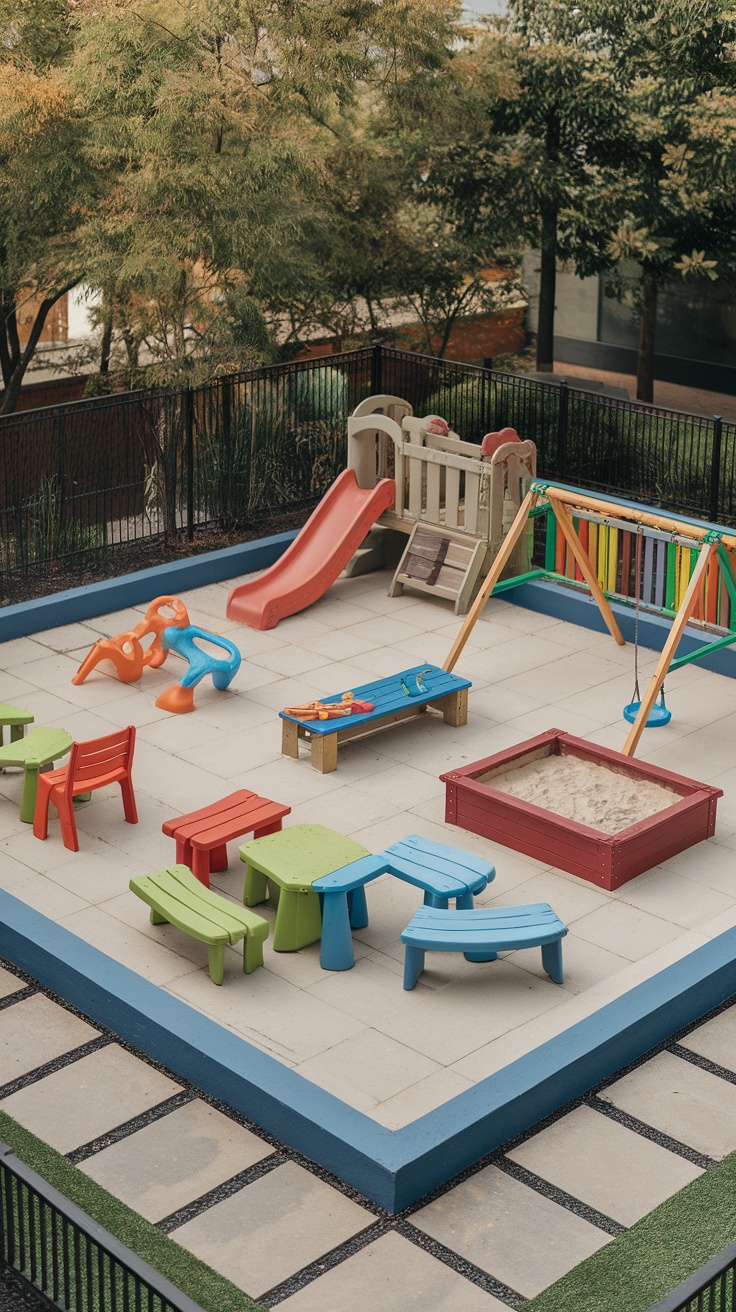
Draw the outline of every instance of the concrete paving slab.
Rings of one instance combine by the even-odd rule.
[[[289,1162],[277,1168],[173,1232],[172,1236],[177,1242],[256,1298],[372,1223],[373,1215],[296,1164]]]
[[[350,1312],[365,1312],[369,1308],[387,1312],[402,1312],[414,1308],[427,1312],[506,1312],[507,1305],[473,1284],[402,1236],[392,1232],[383,1236],[278,1305],[282,1312]]]
[[[588,1107],[580,1106],[508,1153],[509,1158],[575,1197],[628,1227],[702,1173],[698,1167]]]
[[[604,1090],[600,1095],[602,1099],[704,1154],[720,1159],[736,1148],[736,1086],[667,1052],[662,1052]]]
[[[683,930],[666,920],[666,901],[662,906],[660,914],[656,916],[622,902],[611,901],[606,905],[578,919],[575,924],[575,935],[629,960],[637,960],[646,956],[676,937]]]
[[[0,1084],[5,1084],[98,1037],[100,1032],[84,1021],[41,994],[37,994],[0,1011]],[[24,985],[16,978],[4,971],[5,979],[14,981],[14,988],[3,991],[3,996]]]
[[[411,1220],[419,1228],[471,1261],[525,1297],[532,1298],[611,1240],[607,1234],[490,1165],[414,1215]]]
[[[179,1092],[182,1087],[114,1043],[63,1068],[3,1100],[0,1105],[8,1114],[59,1151],[66,1153],[104,1134]]]
[[[0,968],[0,998],[5,998],[27,986],[24,980],[3,968]]]
[[[384,1101],[442,1069],[438,1064],[374,1029],[368,1029],[297,1066],[298,1073],[341,1097],[347,1085],[351,1095],[350,1100],[362,1093],[374,1103]]]
[[[736,1010],[729,1008],[693,1031],[686,1037],[680,1040],[681,1045],[717,1064],[736,1073]]]
[[[470,1081],[452,1069],[442,1068],[380,1103],[371,1113],[373,1118],[391,1130],[397,1130],[440,1106],[472,1086]]]
[[[81,1170],[150,1221],[158,1222],[274,1152],[270,1145],[233,1120],[200,1100],[195,1100],[103,1150],[80,1164]]]

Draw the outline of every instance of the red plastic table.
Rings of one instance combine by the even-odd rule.
[[[224,870],[228,867],[227,842],[252,832],[255,839],[281,830],[283,817],[291,812],[291,808],[246,790],[239,790],[200,810],[166,821],[162,827],[164,834],[176,840],[176,863],[189,866],[193,873],[207,888],[210,884],[210,873]]]

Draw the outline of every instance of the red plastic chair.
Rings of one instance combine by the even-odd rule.
[[[73,851],[79,851],[79,845],[73,807],[73,796],[93,791],[112,783],[120,782],[126,822],[133,824],[138,823],[138,818],[131,776],[131,769],[135,740],[135,727],[131,726],[116,733],[85,742],[72,744],[68,766],[39,775],[33,829],[35,836],[41,839],[47,838],[49,802],[53,803],[58,810],[64,846]]]

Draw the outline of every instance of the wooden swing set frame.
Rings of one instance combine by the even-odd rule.
[[[736,632],[714,642],[702,651],[675,660],[675,653],[686,626],[695,609],[709,563],[717,557],[731,597],[736,601],[736,583],[727,550],[736,550],[736,537],[686,519],[675,519],[624,501],[609,501],[569,487],[535,480],[531,484],[505,539],[448,655],[444,668],[452,671],[486,603],[497,584],[540,499],[545,499],[611,635],[620,646],[625,641],[587,553],[573,525],[571,516],[576,511],[628,522],[692,541],[693,546],[700,545],[699,555],[653,675],[642,699],[638,713],[622,749],[623,754],[633,757],[648,718],[670,669],[695,659],[706,651],[736,642]]]

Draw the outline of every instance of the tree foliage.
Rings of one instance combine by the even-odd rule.
[[[90,207],[94,205],[101,184],[86,155],[87,126],[83,112],[66,80],[61,66],[70,46],[70,6],[62,0],[19,0],[11,5],[4,0],[0,7],[0,118],[0,366],[4,388],[0,412],[11,411],[50,310],[63,293],[78,281],[82,272],[80,234]],[[28,344],[21,347],[18,319],[22,310],[32,312]]]
[[[732,270],[736,256],[736,229],[733,197],[736,180],[736,17],[718,0],[650,0],[639,9],[641,21],[624,23],[612,5],[608,19],[620,72],[625,113],[625,146],[615,183],[617,217],[607,249],[618,276],[612,279],[612,289],[620,295],[627,290],[620,273],[623,260],[635,261],[640,272],[633,299],[641,320],[636,395],[651,402],[658,290],[673,277],[713,279]]]
[[[359,154],[346,158],[346,140],[355,146],[351,116],[366,99],[396,107],[416,92],[422,76],[439,65],[451,31],[454,4],[444,0],[389,0],[378,7],[367,0],[245,4],[242,0],[162,0],[132,4],[124,0],[101,0],[81,22],[74,64],[75,82],[91,107],[98,155],[115,160],[118,181],[107,206],[89,228],[95,280],[104,291],[102,315],[111,315],[133,365],[142,346],[164,377],[186,365],[243,364],[272,355],[286,319],[293,337],[310,317],[323,318],[328,307],[351,300],[350,279],[335,280],[334,269],[347,267],[332,252],[350,250],[349,234],[337,231],[340,206],[349,225],[350,174],[363,170]],[[363,214],[362,242],[371,239]],[[339,183],[348,184],[337,203]]]

